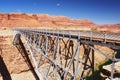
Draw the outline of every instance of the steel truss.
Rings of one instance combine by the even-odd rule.
[[[15,36],[13,43],[15,43],[13,44],[19,43],[20,36],[15,37],[17,36],[15,35],[22,35],[22,38],[23,36],[25,40],[27,45],[30,52],[35,65],[36,70],[38,74],[40,80],[77,80],[81,80],[87,78],[86,76],[92,76],[92,79],[94,80],[94,51],[95,51],[103,55],[109,59],[113,61],[112,66],[111,79],[113,78],[114,70],[114,65],[115,61],[120,61],[120,59],[118,59],[111,57],[95,48],[94,45],[94,43],[98,43],[97,45],[101,43],[102,44],[107,45],[112,45],[114,44],[109,44],[98,41],[91,40],[91,36],[90,39],[86,38],[81,38],[80,33],[76,36],[71,34],[68,34],[65,30],[64,33],[59,32],[55,32],[44,30],[34,30],[20,29],[16,29],[14,30]],[[120,45],[116,44],[118,45],[114,45],[114,47],[110,46],[110,48],[114,48],[114,50],[119,49]],[[83,47],[84,51],[85,52],[81,53],[81,47]],[[106,37],[105,40],[106,41],[107,41]]]

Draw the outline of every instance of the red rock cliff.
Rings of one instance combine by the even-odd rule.
[[[9,27],[18,27],[22,26],[24,27],[28,27],[39,26],[37,27],[46,26],[52,26],[50,27],[55,26],[53,27],[62,26],[60,27],[65,26],[63,27],[68,26],[82,26],[80,25],[85,26],[90,26],[95,24],[87,19],[79,20],[77,20],[71,19],[64,16],[52,16],[45,14],[32,14],[18,13],[14,13],[8,14],[0,13],[0,27],[6,27],[4,26]]]
[[[120,24],[107,24],[101,25],[103,24],[99,25],[95,24],[89,20],[87,19],[80,20],[72,19],[69,18],[64,16],[51,16],[47,14],[34,14],[18,13],[14,13],[16,12],[8,14],[2,13],[0,13],[0,27],[5,27],[9,28],[18,27],[25,27],[34,28],[32,27],[37,28],[45,26],[43,27],[47,28],[64,29],[74,29],[87,30],[102,31],[109,31],[120,32]]]

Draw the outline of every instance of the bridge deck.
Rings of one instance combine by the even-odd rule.
[[[100,32],[86,31],[72,30],[53,30],[47,29],[49,30],[45,29],[14,29],[14,31],[24,32],[28,32],[33,33],[31,32],[39,34],[45,34],[51,36],[56,36],[57,38],[57,36],[66,38],[75,39],[80,39],[81,41],[81,42],[85,43],[89,43],[87,44],[91,43],[95,44],[102,45],[101,43],[107,44],[110,44],[108,46],[112,44],[112,46],[116,46],[115,45],[119,47],[120,49],[120,33],[106,32]],[[99,42],[100,44],[99,44],[97,43]]]
[[[120,33],[106,32],[100,32],[86,31],[72,30],[53,30],[47,29],[49,30],[43,29],[15,29],[13,30],[22,31],[28,31],[32,32],[30,31],[35,32],[42,33],[40,32],[48,34],[56,35],[60,34],[58,35],[63,35],[68,36],[66,35],[70,36],[69,35],[73,36],[77,36],[86,37],[93,39],[101,39],[115,41],[120,42]]]

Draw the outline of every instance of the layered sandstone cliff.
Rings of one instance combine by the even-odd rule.
[[[52,16],[45,14],[32,14],[18,13],[14,13],[8,14],[0,13],[0,27],[43,27],[43,26],[47,27],[51,26],[49,27],[55,27],[57,28],[58,26],[65,27],[70,27],[68,28],[73,27],[89,26],[93,26],[95,24],[87,19],[81,20],[76,20],[68,18],[64,16]]]
[[[43,27],[47,28],[64,29],[77,29],[75,28],[82,30],[87,30],[102,31],[108,31],[119,32],[120,30],[120,24],[104,24],[98,25],[94,23],[87,19],[78,20],[74,19],[71,19],[67,17],[63,16],[53,16],[46,14],[33,14],[17,13],[9,13],[11,14],[0,13],[0,28],[5,27],[7,28],[20,27],[38,28]]]

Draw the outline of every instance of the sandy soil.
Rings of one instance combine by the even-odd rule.
[[[28,72],[24,72],[17,74],[11,74],[11,76],[12,80],[36,80],[31,72],[32,71],[26,71]],[[1,80],[3,80],[1,76],[0,79]]]
[[[11,36],[13,35],[13,31],[11,30],[0,30],[0,36],[8,36],[8,33],[10,37]]]

